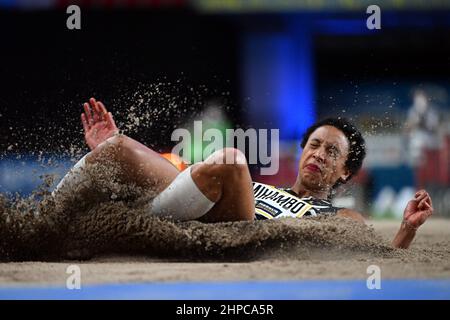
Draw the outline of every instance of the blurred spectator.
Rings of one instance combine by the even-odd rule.
[[[426,94],[423,90],[415,90],[413,98],[413,103],[408,112],[405,128],[409,136],[409,159],[410,163],[414,168],[421,164],[425,148],[430,149],[436,149],[439,147],[438,142],[438,135],[439,119],[437,111],[430,105],[429,100]]]

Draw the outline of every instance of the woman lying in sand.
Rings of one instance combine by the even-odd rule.
[[[228,148],[215,152],[203,162],[197,163],[180,172],[174,165],[159,154],[140,143],[120,133],[111,114],[100,101],[91,98],[89,102],[84,104],[84,112],[81,116],[86,140],[91,152],[84,156],[62,180],[53,192],[53,196],[73,190],[73,186],[84,182],[83,168],[97,162],[104,161],[105,156],[119,165],[122,177],[128,182],[145,189],[151,189],[156,196],[148,206],[149,213],[156,216],[169,218],[180,221],[195,220],[206,222],[215,222],[294,217],[325,215],[334,215],[347,217],[365,223],[362,215],[354,210],[334,207],[329,200],[332,192],[337,186],[350,180],[360,170],[365,154],[365,142],[360,132],[348,120],[334,118],[321,121],[310,127],[305,134],[301,145],[303,150],[299,164],[299,172],[295,183],[291,188],[282,189],[252,181],[245,157],[238,149]],[[404,218],[397,234],[392,243],[394,247],[408,248],[415,236],[417,230],[433,212],[432,200],[426,190],[419,190],[408,203],[404,211]]]

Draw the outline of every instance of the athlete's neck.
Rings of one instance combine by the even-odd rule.
[[[329,190],[311,190],[307,188],[303,185],[301,183],[298,179],[291,188],[292,192],[293,191],[301,197],[308,197],[312,196],[313,198],[322,199],[328,199],[329,194],[330,194]]]

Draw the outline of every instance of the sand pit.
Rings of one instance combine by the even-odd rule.
[[[66,269],[69,265],[76,264],[81,268],[83,284],[105,283],[190,281],[270,280],[333,279],[360,279],[367,278],[367,267],[372,264],[380,265],[383,278],[416,278],[429,279],[450,277],[450,220],[431,219],[419,232],[415,241],[409,250],[396,250],[387,253],[359,250],[353,252],[334,249],[311,249],[295,254],[292,249],[292,255],[283,255],[279,249],[271,252],[279,257],[260,257],[253,261],[237,262],[224,261],[214,262],[176,261],[178,259],[166,259],[141,256],[112,255],[101,255],[87,261],[65,260],[58,262],[16,262],[0,263],[0,282],[2,286],[42,285],[54,285],[65,286],[67,276]],[[398,225],[397,221],[368,221],[385,240],[392,238]]]
[[[111,163],[105,167],[94,165],[85,173],[92,178],[91,183],[77,185],[76,189],[55,198],[44,188],[28,198],[9,199],[0,196],[0,282],[1,286],[38,284],[65,286],[67,278],[66,267],[75,264],[81,267],[83,284],[161,281],[294,280],[307,279],[367,279],[367,266],[374,264],[380,266],[383,278],[450,278],[450,220],[432,218],[420,230],[411,248],[407,250],[393,248],[390,243],[400,225],[399,221],[370,221],[365,225],[347,218],[327,216],[313,218],[248,221],[207,224],[195,221],[177,223],[152,217],[142,205],[148,195],[134,186],[121,183]]]

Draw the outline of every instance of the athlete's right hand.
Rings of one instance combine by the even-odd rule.
[[[119,132],[117,127],[112,116],[111,112],[108,112],[102,102],[97,101],[92,97],[87,104],[87,102],[83,104],[84,109],[84,113],[81,114],[81,118],[84,130],[85,138],[87,144],[91,150],[94,150],[98,145]]]

